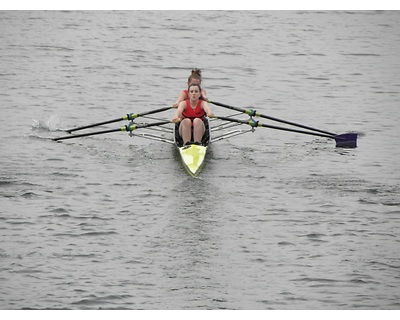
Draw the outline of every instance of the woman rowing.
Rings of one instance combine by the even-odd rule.
[[[188,79],[188,86],[189,86],[193,84],[199,84],[197,85],[201,86],[202,77],[201,74],[201,70],[196,68],[191,71],[191,74]],[[189,99],[188,92],[188,90],[183,90],[179,95],[176,101],[173,105],[174,108],[177,108],[179,105],[179,103],[188,99]],[[207,101],[206,91],[202,88],[200,99]]]
[[[192,140],[195,144],[201,145],[202,138],[205,132],[205,125],[203,120],[206,115],[211,118],[215,116],[214,115],[209,105],[206,101],[200,99],[201,93],[201,88],[199,84],[193,84],[188,87],[188,99],[179,103],[174,118],[171,120],[175,123],[180,122],[179,133],[182,138],[184,145],[190,144]],[[192,139],[192,133],[193,134],[193,141]]]

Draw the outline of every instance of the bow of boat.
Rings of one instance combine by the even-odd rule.
[[[179,152],[183,165],[187,171],[190,175],[196,177],[200,173],[203,166],[206,155],[207,150],[207,146],[197,145],[191,144],[193,145],[187,145],[182,147],[178,147]]]

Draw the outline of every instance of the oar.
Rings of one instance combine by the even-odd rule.
[[[251,120],[248,121],[219,116],[215,116],[215,118],[222,120],[239,123],[249,125],[253,127],[263,127],[280,130],[298,133],[328,138],[336,140],[336,147],[351,148],[357,148],[357,134],[353,133],[342,134],[338,135],[332,134],[324,134],[313,132],[301,130],[293,129],[282,127],[269,125],[260,123],[259,121]]]
[[[57,138],[53,138],[54,142],[55,141],[70,139],[77,138],[81,137],[90,136],[109,133],[113,132],[124,131],[132,131],[138,129],[164,125],[172,122],[170,121],[161,121],[163,122],[158,122],[141,125],[133,124],[126,125],[120,128],[116,129],[112,129],[82,134],[65,136]]]
[[[265,115],[259,113],[255,110],[249,109],[244,109],[233,106],[228,105],[221,103],[212,101],[208,101],[208,102],[213,104],[219,106],[233,110],[244,113],[250,116],[255,116],[287,124],[314,131],[334,136],[336,136],[336,134],[331,132],[326,131],[315,128],[300,124],[288,121],[273,117]]]
[[[126,120],[133,120],[139,117],[143,116],[157,113],[165,111],[170,109],[174,107],[172,106],[168,106],[170,107],[166,107],[140,113],[133,113],[127,114],[123,117],[110,120],[92,124],[67,130],[65,130],[66,132],[71,133],[75,131],[81,130],[93,127],[116,122]]]

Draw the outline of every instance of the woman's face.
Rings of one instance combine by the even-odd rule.
[[[189,98],[192,99],[196,99],[200,98],[200,90],[198,86],[190,86],[188,92],[189,94]]]
[[[190,86],[191,85],[200,85],[201,83],[202,82],[198,79],[192,79],[188,85]]]

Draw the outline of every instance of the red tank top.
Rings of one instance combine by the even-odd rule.
[[[192,120],[195,118],[202,118],[205,116],[205,112],[202,108],[201,105],[202,107],[203,100],[199,100],[199,101],[195,109],[192,108],[189,100],[186,100],[186,107],[182,114],[184,118],[189,118]]]

